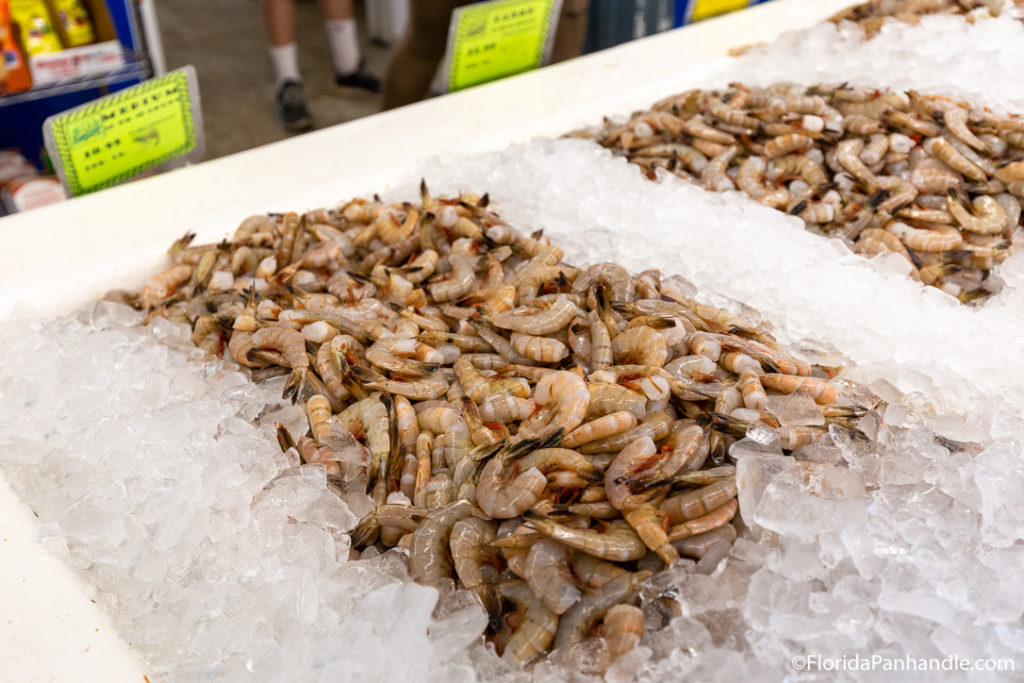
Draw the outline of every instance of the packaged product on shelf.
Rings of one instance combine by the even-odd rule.
[[[66,199],[63,187],[54,176],[41,174],[37,168],[26,160],[17,149],[1,149],[0,154],[0,206],[5,214],[23,211]]]
[[[14,38],[14,29],[10,18],[9,3],[5,0],[0,0],[0,95],[31,89],[32,81],[28,66]]]
[[[32,173],[38,173],[35,167],[25,159],[17,149],[4,149],[0,151],[0,186],[4,185],[15,177],[26,175]]]
[[[12,213],[24,211],[65,200],[66,196],[60,183],[54,176],[41,175],[35,173],[16,177],[10,180],[0,191],[0,202],[8,213]]]
[[[9,0],[11,17],[19,27],[23,46],[28,55],[32,55],[60,51],[63,47],[60,38],[56,32],[48,8],[43,0]]]
[[[58,24],[58,29],[61,33],[64,42],[67,47],[74,47],[91,44],[96,41],[96,35],[86,7],[81,0],[50,0],[54,18]]]

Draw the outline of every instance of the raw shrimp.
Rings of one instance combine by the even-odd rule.
[[[668,527],[668,517],[651,503],[643,503],[624,512],[624,519],[632,526],[646,546],[656,554],[667,566],[679,559],[678,553],[669,541],[666,531]]]
[[[448,257],[453,269],[452,276],[448,279],[432,284],[429,289],[431,295],[436,301],[445,302],[459,299],[467,295],[472,290],[476,280],[470,261],[464,256],[453,254]]]
[[[386,473],[391,447],[388,424],[388,410],[382,402],[375,398],[367,398],[353,404],[331,419],[341,428],[357,438],[364,436],[371,455],[367,491],[372,490],[376,484],[377,479]]]
[[[483,403],[488,397],[496,394],[505,393],[520,398],[528,398],[530,394],[530,388],[526,380],[519,378],[486,379],[468,358],[464,356],[456,360],[453,367],[464,392],[477,403]]]
[[[497,529],[495,524],[475,517],[466,517],[455,522],[451,530],[449,545],[452,559],[452,563],[459,579],[465,588],[476,595],[487,612],[492,630],[497,631],[501,626],[501,615],[499,606],[491,584],[496,577],[496,568],[489,563],[487,546],[496,538]]]
[[[646,416],[647,399],[644,395],[616,383],[596,382],[592,380],[587,386],[590,397],[587,415],[589,419],[621,411],[626,411],[634,415],[638,420]]]
[[[614,660],[631,651],[638,645],[644,635],[644,615],[640,608],[626,604],[617,604],[609,608],[603,617],[604,637],[608,647],[610,657]]]
[[[633,441],[623,448],[607,468],[604,481],[605,491],[609,501],[620,510],[631,508],[646,501],[652,495],[647,491],[637,494],[632,493],[629,481],[656,467],[664,457],[658,450],[653,440],[648,436],[643,436]]]
[[[516,465],[507,466],[504,456],[500,453],[490,459],[484,466],[480,474],[477,486],[477,503],[487,516],[496,519],[510,519],[522,514],[538,501],[547,485],[547,479],[535,466],[521,472]]]
[[[187,264],[177,264],[151,278],[140,292],[140,302],[144,309],[154,309],[158,304],[171,296],[178,287],[187,282],[192,277],[193,267]]]
[[[413,533],[409,555],[409,563],[412,576],[415,581],[424,585],[439,586],[452,575],[452,567],[447,558],[447,550],[454,525],[459,521],[471,516],[472,504],[465,500],[456,500],[441,508],[428,513]]]
[[[628,411],[623,410],[608,414],[581,425],[564,436],[561,443],[566,448],[572,448],[593,441],[631,430],[637,425],[637,416]]]
[[[804,377],[771,373],[761,376],[760,380],[765,388],[787,393],[791,393],[802,389],[808,391],[818,405],[824,405],[834,403],[837,397],[837,392],[835,386],[821,379],[813,377]]]
[[[870,193],[877,188],[877,180],[875,176],[867,167],[860,157],[864,149],[864,140],[857,138],[842,140],[837,146],[837,160],[843,168],[864,185]]]
[[[577,307],[566,298],[560,297],[550,308],[540,311],[533,309],[519,309],[509,312],[492,315],[488,319],[491,324],[501,328],[536,336],[547,335],[566,327],[577,313]]]
[[[709,513],[737,496],[737,486],[736,481],[734,477],[718,481],[706,486],[678,495],[667,498],[660,506],[660,510],[667,515],[670,524],[678,524],[698,518]]]
[[[599,588],[618,576],[628,574],[626,570],[615,564],[586,553],[576,552],[571,559],[571,566],[574,573],[585,587],[592,589]]]
[[[503,657],[521,663],[528,662],[538,655],[546,651],[551,644],[558,628],[559,617],[542,603],[534,594],[525,581],[513,580],[501,584],[498,588],[498,595],[514,603],[521,614],[518,625],[505,645]]]
[[[578,641],[608,609],[614,605],[630,601],[642,583],[652,575],[650,571],[639,571],[618,576],[589,593],[580,600],[561,617],[553,645],[556,649]]]
[[[765,155],[770,159],[794,153],[801,153],[806,151],[813,145],[813,141],[810,137],[800,134],[790,134],[773,137],[769,142],[765,144]]]
[[[647,415],[636,428],[619,434],[590,442],[578,447],[581,452],[586,454],[616,451],[624,448],[629,444],[643,437],[648,437],[655,441],[665,438],[671,431],[673,424],[672,418],[666,412],[658,411]]]
[[[726,171],[730,163],[739,151],[739,147],[733,146],[712,158],[700,173],[701,180],[705,187],[714,191],[727,191],[736,189],[735,183]]]
[[[556,339],[540,336],[534,336],[513,331],[510,338],[512,348],[518,353],[534,361],[541,363],[556,363],[569,356],[569,350],[566,345]]]
[[[319,394],[310,397],[307,401],[306,406],[306,413],[310,426],[310,430],[315,440],[322,444],[326,444],[330,431],[330,425],[329,421],[332,414],[330,402],[325,396]]]
[[[554,521],[527,508],[522,514],[531,527],[568,546],[602,559],[625,562],[641,558],[648,549],[625,520],[615,520],[589,529],[575,529]]]
[[[534,401],[539,409],[522,423],[519,433],[520,437],[540,436],[561,429],[563,433],[571,431],[581,424],[587,413],[590,395],[586,382],[578,375],[565,371],[557,371],[546,375],[536,384],[534,395]]]
[[[582,594],[575,584],[569,561],[571,553],[568,547],[552,539],[542,538],[532,545],[527,556],[524,571],[527,582],[534,594],[546,607],[557,615],[561,615],[580,599]]]
[[[371,363],[386,370],[408,376],[421,376],[436,371],[444,359],[442,354],[432,347],[416,339],[405,339],[397,337],[387,337],[376,340],[366,351],[366,359]],[[414,356],[416,360],[408,360]]]
[[[692,536],[704,533],[723,526],[731,520],[738,510],[738,504],[734,498],[705,515],[669,528],[668,533],[669,540],[673,542]]]
[[[247,352],[247,357],[251,358],[258,350],[270,350],[278,353],[283,364],[292,368],[292,373],[282,395],[285,399],[291,395],[293,404],[298,397],[298,391],[304,382],[309,365],[309,360],[305,348],[305,340],[299,332],[285,327],[274,326],[260,328],[253,333],[252,338],[253,348]]]
[[[632,276],[621,266],[613,263],[601,263],[588,267],[582,271],[573,283],[572,288],[576,294],[585,295],[597,284],[604,284],[608,289],[612,300],[617,301],[632,302],[635,296],[635,287]]]
[[[963,238],[959,230],[950,226],[938,226],[934,229],[928,229],[916,228],[899,221],[890,221],[886,226],[886,230],[897,237],[906,247],[916,251],[931,252],[940,252],[955,249],[963,243]]]
[[[706,532],[675,541],[673,543],[680,555],[700,559],[714,547],[724,543],[726,547],[730,547],[737,537],[736,528],[730,524],[725,525]]]
[[[976,182],[985,182],[987,178],[985,171],[973,163],[958,150],[953,145],[950,141],[942,137],[931,137],[922,144],[924,150],[956,171]]]
[[[658,367],[664,366],[668,359],[669,355],[668,345],[664,337],[656,330],[648,326],[640,326],[627,329],[614,337],[612,344],[613,357],[617,364],[637,364]]]
[[[975,197],[972,203],[973,212],[965,206],[958,193],[954,190],[950,190],[947,196],[949,212],[961,226],[964,230],[979,234],[998,234],[1011,227],[1005,210],[993,197],[985,195]]]

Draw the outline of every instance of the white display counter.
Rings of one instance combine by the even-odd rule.
[[[776,0],[762,5],[513,78],[359,120],[23,214],[0,219],[0,234],[7,249],[0,275],[0,321],[35,314],[61,314],[98,297],[110,287],[134,288],[163,263],[169,242],[191,230],[200,242],[223,239],[248,214],[278,210],[296,210],[331,205],[351,196],[386,189],[412,165],[433,155],[494,150],[539,136],[558,136],[574,128],[599,122],[604,114],[625,114],[694,83],[702,66],[725,55],[729,47],[774,39],[784,31],[810,26],[850,4],[850,0]],[[0,636],[0,681],[142,681],[144,669],[128,646],[115,635],[110,620],[88,598],[80,578],[36,543],[38,528],[34,517],[0,477]]]

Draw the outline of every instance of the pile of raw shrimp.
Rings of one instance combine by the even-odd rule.
[[[887,21],[893,20],[912,25],[917,25],[923,16],[937,14],[962,15],[969,23],[981,18],[1002,16],[1006,11],[1012,17],[1024,20],[1024,0],[870,0],[860,4],[853,5],[829,17],[827,21],[837,24],[846,21],[856,23],[864,32],[864,37],[869,40],[878,34]],[[749,52],[752,48],[766,45],[763,43],[731,48],[728,53],[732,56],[739,56]]]
[[[998,16],[1008,10],[1019,13],[1024,10],[1024,1],[1020,0],[872,0],[847,8],[829,18],[830,22],[853,21],[863,28],[868,39],[877,34],[887,20],[892,19],[910,24],[917,24],[922,16],[932,14],[954,14],[965,15],[969,21],[978,16]]]
[[[712,191],[740,190],[756,201],[801,218],[812,232],[841,238],[859,254],[895,253],[904,259],[910,276],[966,302],[981,300],[992,292],[987,282],[992,267],[1007,258],[1014,231],[1020,226],[1024,180],[1024,118],[1001,116],[967,102],[941,96],[838,85],[750,87],[735,82],[725,91],[692,90],[657,102],[649,111],[636,112],[624,124],[606,120],[601,130],[575,133],[578,137],[590,137],[641,167],[653,180],[659,167]]]
[[[484,197],[432,198],[423,185],[419,204],[356,199],[335,210],[247,217],[230,241],[193,247],[187,235],[169,250],[175,264],[151,280],[136,298],[120,292],[119,299],[191,326],[194,344],[250,368],[254,380],[286,375],[285,396],[303,400],[309,428],[303,435],[278,427],[280,447],[296,450],[305,468],[324,468],[340,496],[355,493],[372,503],[352,534],[354,559],[367,549],[401,548],[417,583],[469,590],[489,615],[487,637],[507,660],[525,664],[586,639],[595,646],[606,666],[638,644],[646,627],[639,594],[652,575],[677,562],[709,574],[729,552],[739,530],[736,469],[727,456],[731,443],[750,434],[790,451],[830,442],[835,431],[867,440],[878,420],[879,399],[834,377],[840,368],[813,366],[782,349],[749,312],[732,313],[696,302],[689,282],[651,270],[635,275],[610,262],[580,268],[563,262],[563,251],[538,234],[526,235],[504,222]]]

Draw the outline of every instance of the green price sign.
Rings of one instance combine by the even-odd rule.
[[[556,22],[555,11],[561,4],[560,0],[492,0],[459,9],[454,12],[449,33],[449,53],[448,90],[454,91],[533,69],[541,66],[552,42]]]
[[[197,83],[194,68],[189,66],[49,118],[44,123],[44,135],[48,152],[69,194],[78,196],[114,185],[155,169],[165,169],[201,158],[203,142]]]

